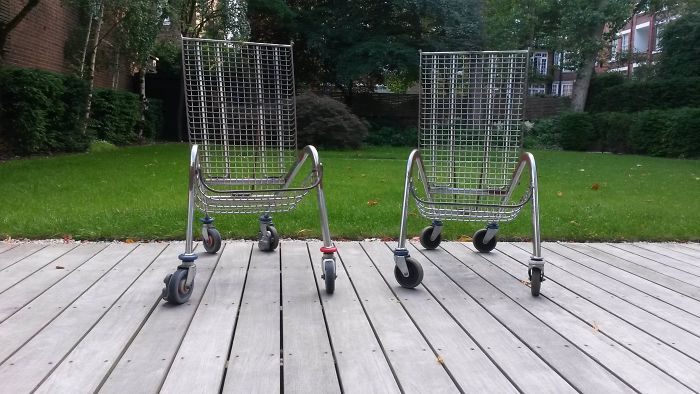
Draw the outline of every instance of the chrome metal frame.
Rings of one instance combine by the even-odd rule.
[[[491,241],[498,230],[498,222],[513,220],[528,201],[532,203],[532,238],[533,252],[528,266],[543,269],[544,263],[541,255],[537,172],[534,155],[522,151],[522,135],[521,124],[524,101],[527,89],[528,51],[496,51],[470,52],[421,52],[421,70],[419,147],[410,153],[406,168],[401,221],[398,244],[394,254],[397,266],[404,276],[409,276],[406,259],[410,256],[406,248],[409,195],[415,199],[420,215],[433,220],[433,240],[437,237],[434,233],[442,231],[442,220],[487,221],[488,225],[485,242]],[[519,200],[511,199],[527,165],[529,169],[529,185]],[[415,177],[414,166],[418,171]]]
[[[203,237],[207,238],[207,229],[213,227],[209,213],[257,213],[271,224],[270,213],[288,211],[294,208],[309,191],[316,188],[323,244],[323,263],[332,258],[335,267],[335,252],[329,228],[323,185],[323,169],[316,147],[309,145],[304,147],[294,160],[297,149],[295,97],[292,46],[287,45],[190,38],[182,37],[182,58],[187,111],[188,133],[191,145],[188,191],[188,209],[185,252],[180,257],[180,268],[189,269],[185,285],[190,286],[194,280],[196,255],[193,251],[193,228],[195,207],[206,215],[202,227]],[[311,171],[299,182],[294,183],[307,158],[311,158]],[[269,236],[262,231],[262,237]]]

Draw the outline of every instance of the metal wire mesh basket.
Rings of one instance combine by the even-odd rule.
[[[422,194],[415,187],[416,182],[411,183],[411,191],[423,216],[433,219],[471,221],[493,220],[504,221],[513,219],[530,197],[529,191],[518,201],[504,201],[522,148],[522,114],[527,82],[527,51],[506,52],[422,52],[421,60],[420,124],[419,147],[425,170],[426,184]]]
[[[200,176],[201,181],[196,194],[198,208],[209,212],[230,213],[250,213],[287,211],[293,208],[319,180],[313,175],[295,188],[288,187],[290,171],[296,160],[295,95],[291,45],[251,43],[183,38],[183,60],[189,137],[190,143],[199,145]]]

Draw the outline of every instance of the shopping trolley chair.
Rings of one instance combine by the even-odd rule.
[[[420,284],[423,276],[422,266],[410,257],[406,245],[409,193],[413,197],[421,215],[432,220],[432,224],[424,229],[420,235],[420,244],[427,249],[435,249],[441,243],[442,220],[483,221],[488,223],[485,229],[478,230],[473,237],[473,245],[480,252],[489,252],[495,248],[498,222],[513,220],[528,201],[532,203],[533,252],[528,269],[532,295],[538,296],[543,278],[544,263],[540,251],[540,237],[537,174],[533,155],[522,151],[522,137],[521,120],[527,87],[528,51],[508,51],[504,52],[422,52],[420,58],[420,103],[419,148],[412,151],[407,162],[399,240],[394,253],[396,266],[394,272],[397,280],[403,287],[412,288]],[[530,171],[529,187],[517,187],[526,165]],[[520,200],[513,199],[514,192],[520,192],[523,188]],[[415,187],[420,182],[423,188]],[[418,171],[415,177],[414,166]]]
[[[260,214],[259,250],[272,251],[278,246],[280,238],[269,214],[292,210],[310,190],[316,189],[323,241],[322,254],[322,271],[326,292],[333,293],[336,279],[335,248],[332,243],[328,224],[322,180],[323,173],[317,150],[311,145],[305,146],[297,157],[295,113],[295,93],[291,45],[281,45],[202,39],[182,38],[182,51],[189,140],[191,145],[187,226],[185,252],[179,256],[181,262],[176,271],[166,277],[162,296],[166,301],[177,304],[186,302],[193,291],[197,255],[193,251],[193,226],[195,206],[204,213],[201,230],[203,248],[209,253],[215,253],[221,248],[221,236],[214,226],[212,213],[233,214]],[[306,159],[311,158],[311,170],[305,178],[296,179]]]

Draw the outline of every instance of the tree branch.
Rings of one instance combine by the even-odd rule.
[[[6,43],[9,34],[29,13],[35,6],[37,6],[40,0],[29,0],[28,2],[20,11],[15,17],[6,24],[0,24],[0,57],[4,52],[4,47]]]

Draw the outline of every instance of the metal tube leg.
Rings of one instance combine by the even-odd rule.
[[[186,286],[191,286],[194,280],[196,269],[194,262],[197,258],[197,256],[193,251],[193,229],[195,202],[194,188],[197,177],[198,147],[197,145],[193,145],[191,149],[191,156],[189,173],[188,192],[188,214],[186,230],[186,235],[185,252],[178,256],[182,263],[177,268],[187,269],[188,272],[186,282]]]
[[[411,182],[413,162],[417,159],[419,159],[419,151],[415,149],[410,153],[407,164],[404,188],[403,201],[399,236],[397,248],[394,251],[394,259],[396,265],[404,276],[408,278],[409,274],[408,267],[406,262],[406,258],[411,256],[406,248],[407,232],[407,221],[409,201],[409,195]]]
[[[329,228],[327,210],[325,201],[325,197],[323,189],[323,183],[322,178],[317,187],[317,196],[320,219],[320,223],[321,227],[323,242],[325,248],[331,248],[333,245]],[[319,176],[323,176],[320,173]]]
[[[530,260],[529,267],[531,268],[535,267],[543,270],[544,266],[544,262],[541,255],[540,234],[539,209],[538,186],[536,165],[533,157],[530,157],[529,165],[530,164],[532,196],[532,220],[533,236],[532,240],[533,248],[533,254]]]

